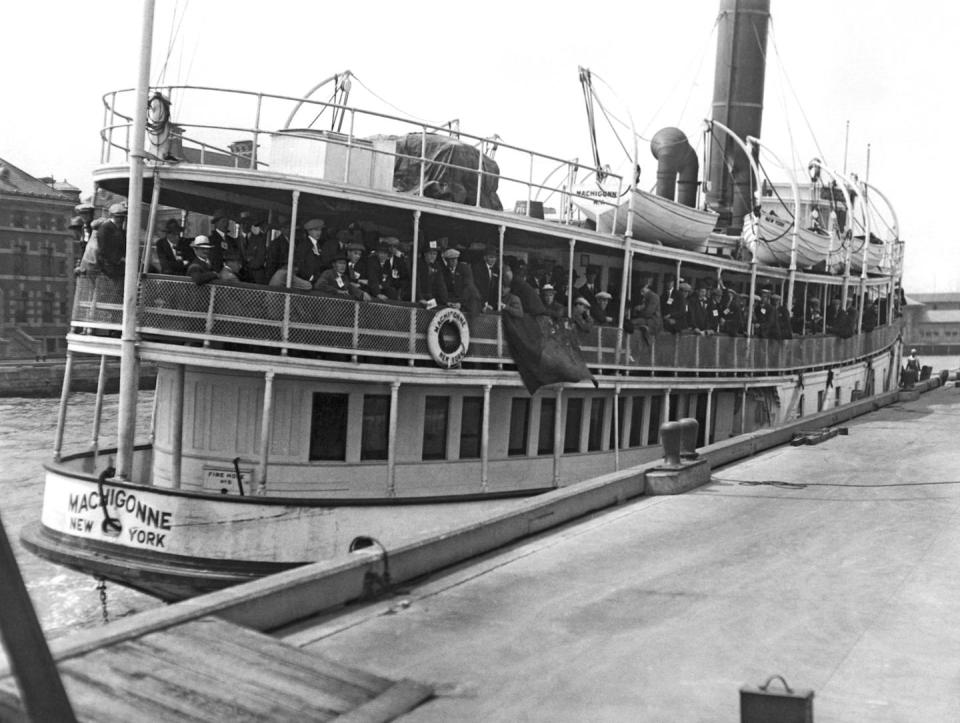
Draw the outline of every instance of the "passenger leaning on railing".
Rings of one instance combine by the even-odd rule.
[[[417,302],[429,309],[439,306],[445,306],[448,300],[446,287],[442,276],[436,264],[440,245],[439,240],[431,240],[426,242],[421,258],[421,263],[418,269],[417,280]]]
[[[340,255],[333,260],[333,268],[322,271],[313,287],[318,291],[359,300],[369,300],[370,296],[362,290],[359,285],[350,279],[347,267],[348,261],[346,256]]]
[[[323,234],[325,223],[322,219],[310,219],[303,225],[306,235],[296,240],[294,250],[294,261],[298,276],[315,285],[322,271],[327,267],[323,259],[323,249],[324,245]]]
[[[261,220],[248,211],[240,213],[238,244],[243,263],[241,280],[251,283],[266,284],[269,279],[267,275],[267,238],[263,232]]]

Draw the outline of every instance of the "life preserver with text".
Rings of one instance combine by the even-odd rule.
[[[453,308],[444,308],[437,312],[429,322],[426,333],[427,344],[430,355],[437,364],[443,368],[448,369],[458,366],[466,354],[469,348],[470,338],[469,328],[466,317],[460,310]]]

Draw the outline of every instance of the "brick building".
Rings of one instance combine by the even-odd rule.
[[[0,158],[0,360],[34,359],[65,354],[66,338],[74,292],[75,253],[72,233],[67,228],[75,205],[79,199],[79,190],[67,183],[54,183],[53,179],[36,178]]]
[[[960,353],[960,293],[950,292],[948,293],[911,293],[904,311],[904,339],[907,347],[916,347],[920,354],[930,354],[939,355]]]

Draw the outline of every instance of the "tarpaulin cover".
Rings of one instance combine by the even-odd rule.
[[[555,323],[547,315],[514,317],[504,313],[502,320],[507,344],[523,381],[529,393],[533,394],[542,386],[560,382],[574,382],[585,380],[595,381],[581,356],[572,334],[566,327]]]
[[[434,134],[425,134],[425,145],[424,196],[457,202],[468,205],[477,205],[477,180],[481,153],[478,149],[453,137]],[[423,134],[413,133],[397,138],[397,155],[394,171],[394,189],[400,192],[417,192],[420,184],[421,149],[424,139]],[[483,177],[480,196],[480,207],[502,211],[502,205],[497,193],[499,177],[499,167],[493,159],[483,156]]]

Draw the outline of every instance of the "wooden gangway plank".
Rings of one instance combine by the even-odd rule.
[[[383,721],[402,715],[433,695],[431,687],[408,680],[395,681],[306,652],[261,633],[212,617],[201,617],[158,630],[147,630],[143,635],[110,640],[103,646],[57,660],[57,667],[78,720],[103,722],[139,720],[162,721],[328,721],[332,720]],[[18,688],[13,676],[0,677],[0,717],[18,719]]]

